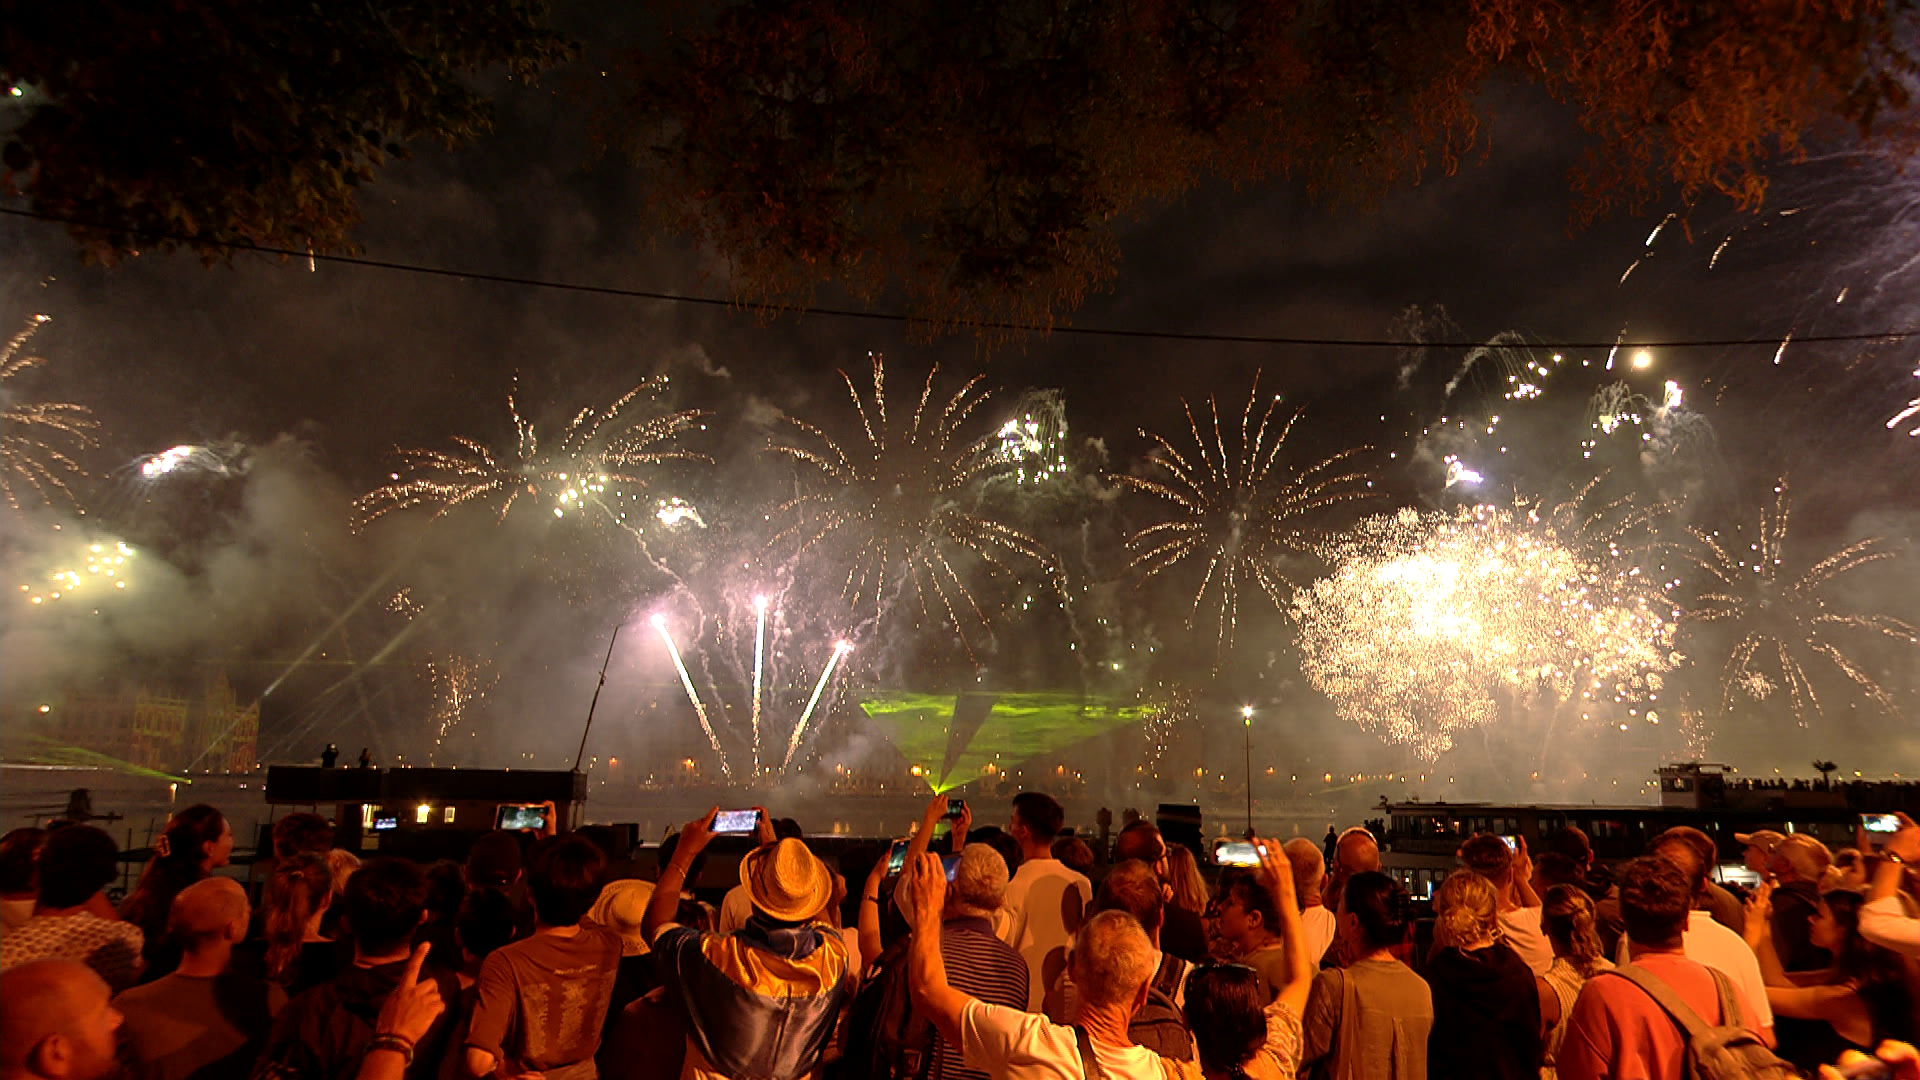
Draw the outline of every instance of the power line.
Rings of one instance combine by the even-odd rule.
[[[281,257],[437,277],[604,296],[708,307],[740,308],[753,306],[734,300],[459,269],[347,255],[300,251],[242,241],[213,240],[148,229],[125,228],[20,208],[0,207],[0,214],[33,220]],[[1341,338],[1232,334],[1071,325],[1054,326],[1000,321],[970,321],[959,325],[975,329],[1051,335],[1204,343],[1299,347],[1389,349],[1428,348],[1481,348],[1488,341],[1413,341],[1373,338]],[[1729,348],[1749,346],[1778,346],[1786,335],[1780,337],[1614,341],[1530,341],[1531,348],[1570,350]],[[902,324],[932,324],[930,320],[902,313],[806,305],[769,307],[774,313]],[[1791,336],[1794,344],[1851,343],[1905,340],[1920,337],[1920,327],[1865,333]]]

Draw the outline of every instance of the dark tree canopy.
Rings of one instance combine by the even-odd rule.
[[[668,225],[710,245],[729,261],[742,299],[775,304],[805,301],[819,285],[839,282],[865,298],[902,286],[919,315],[949,323],[1006,319],[1044,323],[1072,310],[1116,269],[1115,219],[1166,202],[1210,176],[1245,184],[1280,174],[1302,179],[1323,198],[1366,198],[1487,145],[1484,86],[1498,77],[1532,80],[1568,104],[1591,143],[1572,181],[1574,216],[1584,219],[1673,185],[1687,198],[1717,190],[1752,208],[1765,194],[1765,164],[1824,123],[1885,131],[1892,113],[1906,106],[1916,50],[1910,0],[1639,0],[1439,0],[744,0],[704,8],[677,27],[664,53],[636,58],[630,96],[608,115],[609,134],[655,171],[655,207]]]
[[[12,102],[27,114],[4,139],[5,187],[28,197],[38,212],[115,228],[71,230],[89,257],[110,262],[140,250],[178,247],[163,236],[193,237],[186,245],[211,261],[228,255],[222,241],[326,252],[350,249],[349,230],[358,220],[355,193],[389,158],[406,156],[405,143],[424,138],[455,145],[489,127],[489,100],[467,84],[466,77],[497,67],[527,78],[568,55],[566,42],[545,27],[545,0],[0,0],[0,78],[22,91]]]

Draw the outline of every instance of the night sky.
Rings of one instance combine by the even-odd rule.
[[[955,375],[983,369],[1007,402],[1027,388],[1058,388],[1082,464],[1126,472],[1145,455],[1139,427],[1174,432],[1182,396],[1238,409],[1253,378],[1309,409],[1298,438],[1311,450],[1374,443],[1381,486],[1403,504],[1444,505],[1436,467],[1414,466],[1418,432],[1443,414],[1488,411],[1484,369],[1449,403],[1442,392],[1465,350],[1356,349],[1039,336],[986,350],[962,333],[926,343],[898,324],[672,304],[248,256],[208,269],[187,255],[141,257],[110,270],[81,266],[59,225],[0,219],[0,322],[50,314],[33,347],[53,362],[31,383],[36,396],[87,402],[104,422],[92,515],[166,533],[183,568],[178,603],[224,610],[212,594],[250,581],[244,616],[195,630],[201,657],[288,657],[410,537],[344,537],[345,500],[383,480],[395,446],[436,446],[453,434],[509,439],[504,400],[517,375],[523,413],[549,431],[577,407],[609,401],[648,374],[671,374],[675,406],[713,409],[705,449],[729,478],[761,468],[770,421],[783,411],[839,425],[849,420],[834,368],[863,375],[868,350],[885,353],[900,395],[935,361]],[[1718,439],[1685,485],[1699,515],[1756,507],[1779,474],[1792,476],[1810,544],[1889,534],[1908,557],[1863,584],[1881,611],[1920,621],[1920,441],[1884,425],[1916,391],[1916,343],[1788,347],[1774,363],[1781,336],[1919,328],[1920,182],[1838,140],[1804,164],[1781,164],[1766,208],[1749,214],[1710,197],[1645,244],[1677,199],[1575,229],[1566,173],[1582,145],[1568,114],[1530,92],[1493,87],[1491,152],[1369,205],[1317,204],[1284,179],[1237,191],[1218,183],[1124,225],[1120,277],[1072,316],[1073,324],[1186,333],[1402,339],[1412,310],[1466,341],[1512,332],[1550,342],[1719,338],[1753,340],[1743,348],[1661,349],[1634,387],[1658,401],[1662,380],[1679,381]],[[499,83],[498,130],[453,154],[422,146],[365,192],[359,240],[368,258],[702,296],[726,295],[725,267],[644,224],[639,168],[592,148],[576,82],[623,43],[596,12],[571,7],[561,23],[588,42],[587,57],[538,87]],[[289,462],[312,500],[274,519],[255,495],[204,491],[144,510],[124,467],[171,445],[231,439],[258,449],[286,437],[269,459]],[[1541,401],[1516,407],[1510,460],[1486,467],[1495,490],[1538,496],[1542,485],[1578,479],[1580,427],[1607,351],[1587,349]],[[583,617],[563,645],[527,643],[570,616],[530,586],[502,584],[478,621],[519,627],[470,633],[508,669],[501,694],[521,707],[551,700],[547,684],[516,669],[575,680],[603,627]],[[110,641],[28,635],[9,629],[8,694],[23,694],[19,663],[96,674],[131,630]],[[538,541],[499,542],[446,580],[510,579]],[[236,544],[303,584],[286,592],[239,571]],[[1910,714],[1920,703],[1911,650],[1886,683]],[[1885,761],[1920,769],[1920,742],[1908,734]],[[430,541],[446,545],[487,524],[483,515]],[[1849,733],[1890,730],[1852,710]],[[1803,761],[1807,742],[1787,740],[1777,760]],[[1163,642],[1181,632],[1163,612],[1153,632]],[[339,529],[304,516],[335,505]],[[46,514],[14,515],[18,528],[42,528]],[[825,290],[820,305],[858,306]]]

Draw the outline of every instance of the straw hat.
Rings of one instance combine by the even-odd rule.
[[[636,879],[620,879],[608,883],[602,890],[589,913],[588,918],[621,937],[623,958],[642,955],[650,951],[641,933],[642,919],[655,890],[654,883]]]
[[[758,848],[746,856],[740,864],[740,879],[755,908],[776,919],[788,922],[804,921],[818,915],[832,899],[833,875],[799,838],[788,838]]]

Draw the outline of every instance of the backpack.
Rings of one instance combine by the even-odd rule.
[[[1163,954],[1161,963],[1149,987],[1147,1000],[1131,1019],[1127,1032],[1135,1044],[1148,1049],[1163,1057],[1185,1060],[1193,1057],[1193,1043],[1184,1016],[1175,1004],[1175,996],[1189,967],[1187,962],[1169,954]]]
[[[843,1057],[835,1064],[834,1072],[838,1077],[880,1080],[907,1080],[924,1075],[932,1060],[933,1027],[913,1009],[908,975],[911,938],[903,937],[886,948],[875,961],[868,978],[856,996],[844,1021],[847,1035]]]
[[[1684,1030],[1687,1040],[1684,1075],[1691,1080],[1792,1080],[1800,1075],[1798,1070],[1769,1050],[1757,1035],[1738,1024],[1709,1025],[1661,979],[1645,968],[1631,964],[1615,969],[1615,973],[1632,981],[1651,997]],[[1717,969],[1707,968],[1715,981],[1722,1018],[1740,1017],[1740,1007],[1731,981]]]

